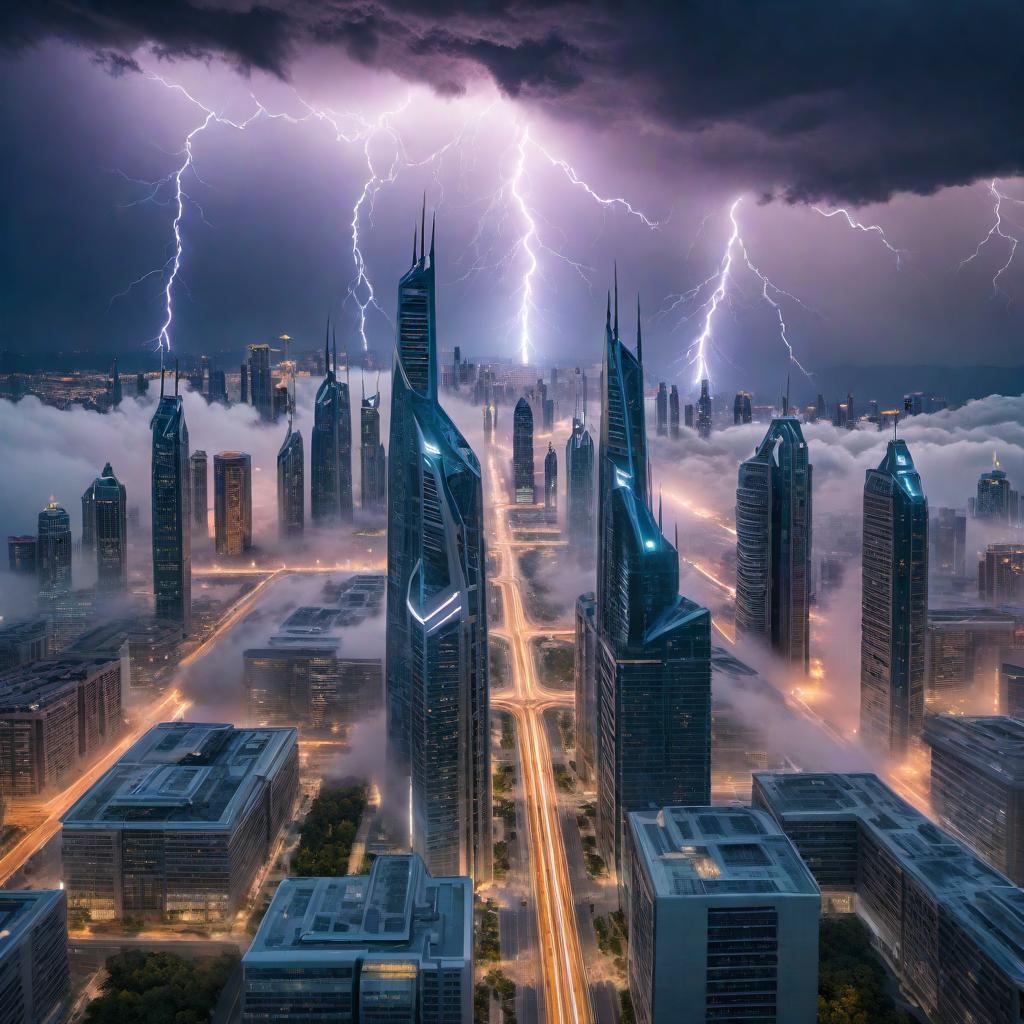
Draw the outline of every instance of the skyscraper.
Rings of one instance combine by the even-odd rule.
[[[103,591],[124,591],[127,586],[127,531],[125,486],[117,480],[109,462],[92,485],[93,495],[94,532],[97,567],[97,588]]]
[[[668,436],[668,390],[665,382],[659,382],[655,403],[656,407],[656,431],[659,436]]]
[[[304,493],[304,447],[301,433],[293,427],[293,420],[289,413],[287,433],[277,455],[277,489],[279,536],[284,537],[294,537],[303,535],[305,506]]]
[[[247,362],[242,362],[240,369],[240,404],[250,404],[248,380],[249,376]]]
[[[191,513],[188,436],[176,373],[174,395],[164,394],[164,376],[161,372],[161,394],[157,408],[151,421],[152,443],[151,467],[153,580],[156,617],[179,622],[184,633],[189,632],[191,621]]]
[[[208,401],[213,402],[227,403],[227,397],[226,376],[223,370],[214,369],[210,371],[208,382]]]
[[[593,591],[579,595],[575,605],[574,694],[577,772],[582,781],[590,783],[594,779],[597,720],[596,621],[596,601]]]
[[[208,464],[206,450],[196,450],[190,457],[192,521],[201,536],[208,536]]]
[[[747,424],[752,423],[752,397],[747,391],[741,391],[736,394],[734,401],[734,425]]]
[[[928,508],[921,481],[905,441],[892,440],[878,469],[867,470],[864,492],[862,574],[861,685],[860,735],[864,741],[897,758],[904,756],[921,731],[924,702],[925,663],[928,599]]]
[[[937,508],[930,521],[929,532],[931,550],[929,571],[932,576],[959,579],[966,575],[966,516],[953,508]]]
[[[92,483],[90,483],[81,496],[82,520],[82,551],[92,551],[95,541],[95,518],[93,504],[94,496]]]
[[[487,609],[484,576],[486,563],[480,467],[473,450],[438,403],[434,244],[425,255],[422,236],[418,258],[414,239],[412,266],[399,281],[396,351],[393,374],[388,471],[389,508],[386,667],[387,722],[389,761],[398,778],[410,779],[411,841],[433,875],[471,874],[477,882],[490,879],[492,862],[488,684]],[[395,806],[405,806],[405,793],[395,794]]]
[[[122,398],[122,385],[116,355],[112,364],[110,386],[110,401],[112,407],[116,407],[121,404]]]
[[[385,450],[380,438],[380,392],[378,387],[374,395],[362,396],[360,416],[361,505],[363,509],[376,512],[386,509],[386,461]]]
[[[248,379],[251,404],[256,408],[261,420],[268,421],[273,420],[273,384],[270,363],[270,348],[267,343],[249,345],[248,370]]]
[[[687,403],[684,408],[684,425],[691,429],[695,427],[695,408],[693,404]]]
[[[1024,543],[1007,543],[1005,544],[989,544],[978,564],[978,586],[980,599],[989,605],[1012,605],[1024,603]]]
[[[544,463],[544,500],[545,508],[553,511],[557,509],[557,456],[550,441]]]
[[[484,438],[487,443],[493,442],[496,428],[496,406],[493,400],[489,398],[485,402],[483,407],[484,429]]]
[[[38,537],[34,535],[12,535],[7,538],[8,545],[9,567],[10,572],[21,575],[38,575],[37,563]]]
[[[335,356],[338,397],[339,475],[340,509],[340,518],[342,522],[352,522],[354,511],[352,455],[352,424],[350,390],[348,379],[348,357],[346,351],[346,379],[342,380],[337,373],[337,356]]]
[[[736,573],[736,624],[738,632],[761,639],[784,659],[800,667],[806,673],[809,668],[809,601],[811,586],[812,469],[799,421],[793,416],[774,418],[755,454],[739,465],[736,499],[737,558]]]
[[[1000,467],[998,458],[994,456],[992,470],[982,473],[978,481],[976,499],[974,505],[974,518],[982,520],[987,520],[1015,525],[1018,518],[1019,501],[1018,492],[1012,489],[1006,473]]]
[[[335,342],[333,367],[325,339],[326,376],[316,394],[311,449],[311,514],[314,521],[323,524],[342,521],[344,508],[343,489],[346,478],[342,466],[346,452],[348,457],[347,489],[348,507],[347,518],[351,518],[351,423],[347,422],[347,448],[343,449],[344,430],[342,421],[348,411],[347,384],[344,391],[345,401],[342,400],[342,388],[337,377],[337,354]]]
[[[595,543],[594,508],[594,445],[583,419],[578,417],[573,419],[573,429],[566,446],[565,468],[567,492],[566,521],[569,543],[576,551],[592,551]]]
[[[252,547],[251,457],[246,453],[226,451],[214,455],[214,496],[215,550],[218,555],[238,556]]]
[[[669,400],[669,435],[671,439],[678,439],[680,435],[680,408],[678,386],[674,384],[670,387]]]
[[[530,403],[522,396],[514,409],[513,420],[513,493],[514,501],[519,504],[533,504],[536,500],[534,474],[534,461],[533,442],[534,418]]]
[[[712,408],[709,387],[709,379],[703,378],[700,385],[700,393],[697,404],[696,428],[700,437],[704,439],[709,438],[712,428]]]
[[[37,564],[40,594],[46,597],[69,593],[72,585],[72,546],[69,516],[65,509],[52,498],[38,516]]]
[[[678,594],[678,553],[663,535],[651,509],[645,421],[639,309],[636,356],[619,341],[617,297],[614,325],[609,305],[606,327],[599,464],[597,606],[597,832],[600,853],[617,874],[621,869],[623,835],[628,811],[673,804],[706,804],[710,802],[710,729],[711,723],[710,612]]]

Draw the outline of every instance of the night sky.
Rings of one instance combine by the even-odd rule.
[[[183,174],[182,263],[173,293],[172,349],[184,356],[206,352],[233,368],[244,345],[289,333],[305,348],[317,344],[328,313],[351,349],[360,345],[358,303],[370,295],[353,259],[352,210],[370,181],[358,218],[360,248],[381,312],[369,306],[366,330],[371,348],[390,346],[396,278],[407,266],[422,197],[437,211],[441,347],[515,359],[525,331],[535,361],[597,361],[605,297],[615,260],[629,309],[641,292],[646,362],[653,373],[689,386],[695,374],[694,351],[722,269],[734,199],[740,232],[705,354],[716,383],[775,392],[789,371],[796,391],[815,392],[819,381],[880,366],[1019,367],[1024,310],[1024,248],[993,283],[1023,231],[1024,7],[1016,3],[709,2],[581,5],[569,3],[395,3],[79,2],[12,4],[0,14],[0,124],[4,133],[0,347],[15,352],[119,352],[134,365],[146,362],[164,318],[163,293],[173,254],[174,179],[188,134],[216,115],[192,140],[193,166]],[[854,219],[885,232],[858,230],[823,212],[846,206]],[[814,380],[789,361],[779,326],[780,313],[796,357]],[[989,181],[1005,196],[997,229]]]

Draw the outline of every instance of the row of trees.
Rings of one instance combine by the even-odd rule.
[[[323,787],[311,806],[302,826],[298,850],[290,874],[305,877],[347,875],[348,863],[358,826],[368,800],[368,789],[363,783],[358,785]]]

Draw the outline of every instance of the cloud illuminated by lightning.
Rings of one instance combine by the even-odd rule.
[[[847,209],[841,207],[830,210],[826,210],[817,206],[811,206],[813,211],[828,219],[838,216],[842,217],[851,229],[871,234],[876,234],[886,249],[895,257],[897,268],[901,267],[902,257],[907,251],[897,248],[889,242],[882,227],[876,224],[865,224],[854,218]]]
[[[1009,295],[999,286],[999,279],[1011,266],[1021,239],[1017,236],[1007,233],[1003,226],[1002,201],[1024,205],[1024,201],[1001,192],[998,187],[998,179],[992,179],[986,188],[993,198],[994,204],[993,214],[994,218],[992,225],[987,233],[978,244],[974,252],[959,263],[958,269],[975,260],[980,254],[982,250],[995,236],[1009,243],[1009,250],[1005,261],[996,271],[992,279],[993,297],[1001,293],[1009,299]]]

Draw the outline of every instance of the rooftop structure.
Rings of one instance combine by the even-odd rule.
[[[3,1020],[15,1024],[54,1024],[62,1019],[65,999],[70,989],[65,893],[60,890],[5,890],[0,893],[0,990],[4,995]]]

